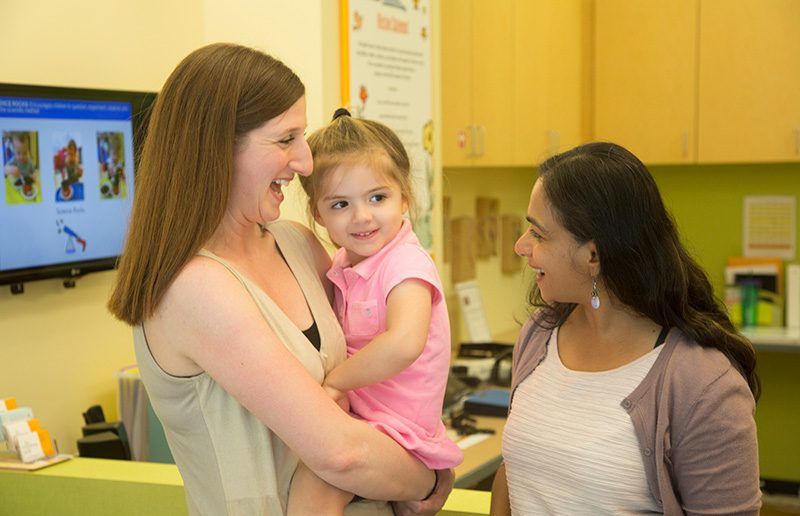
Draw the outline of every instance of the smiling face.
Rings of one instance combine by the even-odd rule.
[[[400,186],[386,173],[377,172],[375,165],[353,163],[340,165],[330,172],[323,185],[323,192],[316,206],[315,220],[326,228],[333,242],[345,249],[351,264],[355,265],[364,259],[377,253],[397,235],[402,225],[404,212],[408,209],[408,204],[401,192]]]
[[[228,209],[237,219],[249,222],[263,224],[277,219],[280,214],[280,205],[284,198],[282,187],[288,185],[296,174],[307,175],[311,173],[312,163],[311,153],[303,133],[307,127],[305,100],[302,96],[285,112],[246,134],[242,141],[238,143],[234,158],[234,171]]]
[[[598,268],[595,249],[592,242],[581,244],[558,221],[550,203],[546,196],[541,180],[537,180],[532,191],[526,217],[530,225],[528,229],[515,243],[515,252],[527,259],[529,267],[536,271],[536,281],[543,299],[549,303],[587,303],[590,299],[592,276],[597,274]]]
[[[30,155],[27,143],[23,140],[14,136],[13,142],[15,157],[18,162],[23,164],[27,163],[30,159]]]

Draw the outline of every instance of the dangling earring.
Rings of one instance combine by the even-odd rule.
[[[600,305],[599,291],[598,293],[596,278],[592,276],[592,287],[591,302],[591,306],[595,309],[599,309]]]

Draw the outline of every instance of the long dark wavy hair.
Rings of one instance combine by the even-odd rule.
[[[722,305],[715,297],[708,276],[682,245],[674,221],[665,208],[655,181],[643,163],[625,148],[612,143],[597,142],[580,146],[546,160],[539,167],[539,176],[545,193],[553,208],[556,219],[581,243],[594,241],[600,263],[599,277],[608,291],[623,304],[665,328],[675,327],[702,346],[719,349],[744,376],[756,400],[760,394],[760,381],[756,372],[756,356],[752,344],[737,331]],[[542,326],[550,328],[561,325],[577,305],[568,303],[546,303],[535,283],[529,294],[529,301]]]

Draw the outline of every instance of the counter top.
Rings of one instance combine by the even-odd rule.
[[[800,328],[770,327],[756,327],[742,329],[742,334],[752,341],[756,348],[771,351],[791,351],[800,352]]]
[[[187,515],[182,480],[175,465],[154,463],[84,458],[79,457],[36,471],[0,470],[0,514],[58,514],[64,516],[104,516],[110,514],[117,516],[138,516],[142,514],[153,516]],[[483,516],[489,513],[490,493],[455,489],[451,494],[444,508],[439,514],[446,516]]]
[[[504,417],[472,416],[475,420],[475,427],[479,429],[490,429],[496,432],[485,439],[470,446],[464,450],[464,462],[455,468],[456,479],[455,487],[465,488],[474,486],[479,482],[494,474],[502,461],[501,449],[502,443],[502,434],[506,420]]]

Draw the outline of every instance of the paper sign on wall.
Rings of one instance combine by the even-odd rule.
[[[462,318],[465,321],[470,342],[491,342],[492,339],[483,305],[478,282],[474,280],[454,284],[458,294],[459,302]]]
[[[746,196],[744,200],[743,231],[743,256],[771,256],[778,257],[788,260],[793,260],[796,252],[796,196]]]

